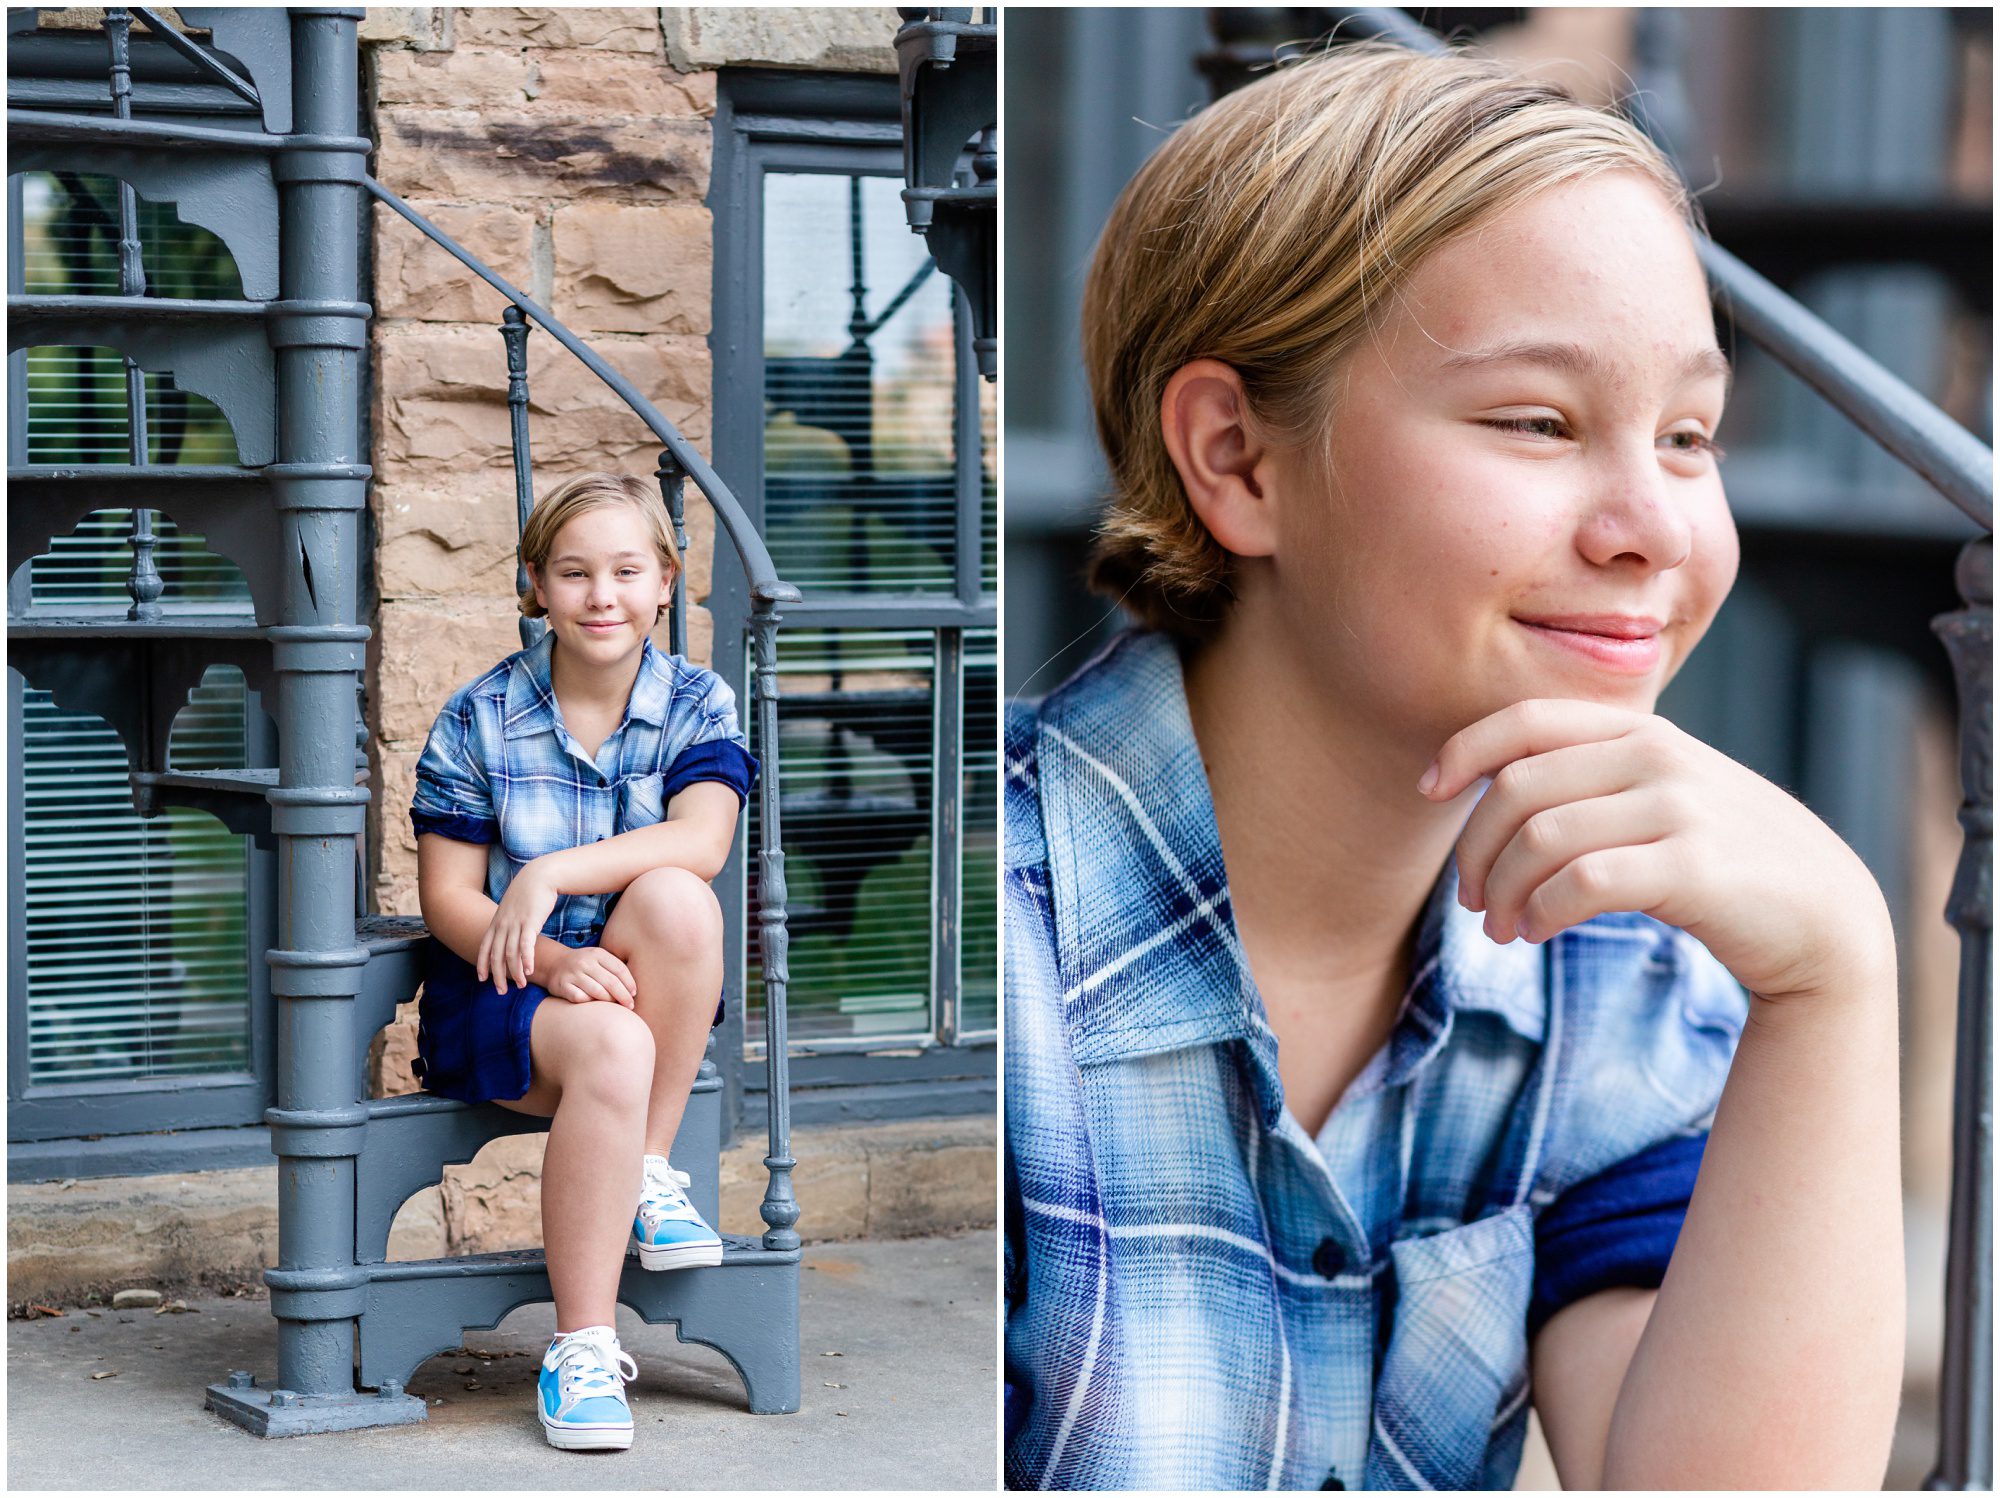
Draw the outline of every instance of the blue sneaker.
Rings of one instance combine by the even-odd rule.
[[[691,1177],[674,1170],[664,1157],[648,1154],[645,1159],[642,1193],[634,1222],[633,1237],[643,1267],[651,1271],[720,1265],[723,1246],[718,1235],[706,1224],[684,1194]]]
[[[538,1410],[549,1444],[563,1450],[626,1450],[633,1439],[633,1422],[622,1384],[637,1379],[636,1363],[621,1349],[613,1327],[597,1325],[555,1338],[542,1362],[538,1383]]]

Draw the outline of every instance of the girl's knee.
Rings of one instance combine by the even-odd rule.
[[[564,1006],[551,1017],[561,1016],[561,1040],[552,1057],[554,1078],[567,1092],[580,1088],[601,1099],[643,1103],[651,1089],[656,1049],[651,1029],[634,1012],[614,1003],[602,1001],[578,1004],[551,998],[543,1003]]]
[[[719,902],[708,883],[689,870],[671,866],[646,871],[631,882],[621,895],[614,916],[628,913],[627,922],[638,922],[649,945],[677,957],[696,957],[720,951],[723,923]]]

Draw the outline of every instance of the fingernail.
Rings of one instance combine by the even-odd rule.
[[[1527,941],[1528,937],[1525,918],[1517,924],[1516,933],[1516,937]]]
[[[1434,761],[1425,772],[1419,782],[1419,791],[1427,796],[1439,780],[1439,765]]]

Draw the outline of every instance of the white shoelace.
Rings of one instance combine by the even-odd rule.
[[[646,1171],[637,1214],[649,1230],[669,1221],[701,1221],[685,1194],[685,1188],[691,1184],[691,1176],[670,1167],[664,1172],[649,1166]]]
[[[637,1380],[636,1362],[609,1338],[572,1335],[553,1350],[553,1366],[558,1378],[558,1414],[566,1413],[584,1400],[601,1395],[622,1393],[622,1383]]]

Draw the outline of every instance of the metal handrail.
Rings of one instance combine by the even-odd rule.
[[[779,579],[763,539],[721,479],[667,419],[620,374],[547,311],[492,270],[371,175],[364,175],[361,185],[508,299],[586,365],[638,415],[679,461],[710,502],[743,561],[753,598],[784,602],[800,601],[801,593]]]
[[[1985,531],[1961,548],[1954,580],[1966,607],[1931,621],[1952,659],[1959,693],[1962,852],[1944,915],[1961,939],[1954,1089],[1953,1165],[1945,1281],[1946,1303],[1937,1462],[1923,1486],[1937,1491],[1990,1488],[1992,1471],[1991,1100],[1991,595],[1992,449],[1791,297],[1704,236],[1696,235],[1696,248],[1710,281],[1731,296],[1737,328]],[[1395,8],[1362,7],[1345,13],[1338,29],[1367,28],[1430,56],[1450,50],[1443,40]]]

